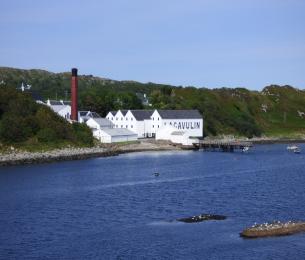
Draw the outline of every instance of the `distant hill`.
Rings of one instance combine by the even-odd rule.
[[[292,137],[305,134],[305,91],[289,86],[283,86],[273,85],[265,87],[262,91],[252,91],[242,88],[226,88],[214,89],[187,87],[181,87],[159,84],[130,81],[119,81],[86,75],[79,75],[79,91],[80,107],[84,109],[90,109],[105,115],[108,111],[121,108],[128,109],[145,108],[136,94],[142,93],[147,95],[151,104],[149,108],[178,109],[198,109],[204,116],[204,130],[206,135],[217,135],[226,134],[246,136],[250,137],[263,135]],[[70,98],[70,73],[53,73],[41,70],[25,70],[9,68],[0,68],[0,87],[19,87],[22,83],[31,85],[33,90],[37,90],[44,98]]]

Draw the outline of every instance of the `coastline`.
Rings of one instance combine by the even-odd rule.
[[[71,148],[57,149],[49,151],[37,152],[13,151],[9,153],[1,154],[0,159],[0,166],[7,166],[20,165],[35,164],[56,162],[63,161],[76,160],[80,160],[98,157],[103,157],[116,156],[120,154],[136,152],[155,151],[177,151],[182,149],[178,146],[175,146],[166,142],[157,142],[152,140],[150,141],[142,141],[138,143],[129,143],[121,145],[110,145],[103,147],[81,148]]]
[[[180,145],[175,145],[165,141],[157,141],[149,139],[145,139],[136,143],[118,144],[111,144],[98,147],[84,148],[69,148],[57,149],[49,151],[36,152],[16,151],[0,154],[0,166],[7,166],[20,165],[35,164],[57,162],[61,161],[80,160],[98,157],[103,157],[116,156],[120,154],[136,152],[159,151],[181,151],[186,149],[193,150],[189,147],[184,147]],[[241,138],[221,137],[223,138],[207,138],[211,140],[233,141],[242,141],[251,142],[254,144],[274,144],[297,143],[305,143],[305,139],[264,138],[255,138],[251,139]]]

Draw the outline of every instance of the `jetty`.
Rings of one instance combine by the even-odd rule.
[[[258,238],[262,237],[279,236],[290,235],[301,232],[305,232],[305,222],[295,222],[289,221],[283,223],[279,221],[275,221],[271,223],[256,224],[251,227],[244,230],[240,233],[240,236],[246,238]]]
[[[253,144],[252,142],[244,141],[230,141],[212,140],[199,140],[199,142],[193,144],[196,150],[197,149],[202,149],[206,151],[215,151],[230,152],[234,152],[235,150],[248,151],[252,146],[253,148]]]

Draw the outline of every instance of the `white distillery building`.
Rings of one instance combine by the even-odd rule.
[[[89,126],[93,133],[93,136],[99,140],[103,143],[124,142],[132,141],[136,141],[137,139],[137,134],[127,129],[121,128],[113,128],[114,124],[109,120],[105,118],[91,118],[86,121],[86,124]]]
[[[68,120],[70,120],[71,112],[71,103],[70,101],[66,101],[60,100],[61,101],[53,100],[49,100],[49,98],[46,102],[47,107],[48,106],[55,112],[62,117]]]
[[[116,112],[112,111],[107,114],[106,118],[113,122],[115,128],[123,128],[128,129],[136,133],[139,138],[148,137],[155,137],[157,132],[164,128],[168,126],[173,127],[177,131],[184,131],[185,136],[192,137],[203,137],[203,119],[201,115],[198,110],[120,110]],[[170,140],[169,136],[164,140]],[[165,138],[163,133],[162,135],[164,139]]]
[[[150,126],[151,116],[153,112],[153,110],[120,110],[116,112],[112,111],[107,114],[106,118],[113,122],[115,128],[123,128],[128,129],[133,132],[136,133],[139,138],[149,137],[153,136],[150,130]]]
[[[78,122],[81,123],[86,123],[89,119],[94,118],[98,118],[96,119],[102,118],[98,113],[89,111],[78,111]]]

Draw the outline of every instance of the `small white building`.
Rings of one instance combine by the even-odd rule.
[[[87,126],[92,129],[100,129],[109,128],[113,128],[114,124],[109,120],[105,118],[91,118],[86,121]]]
[[[161,129],[157,130],[156,135],[156,140],[167,140],[172,142],[173,143],[185,145],[191,145],[197,141],[198,143],[198,139],[196,138],[190,138],[189,134],[187,132],[178,130],[174,127],[169,125],[169,126],[162,127]]]
[[[79,123],[85,123],[91,118],[102,118],[98,113],[89,111],[79,111],[78,114],[78,119]]]
[[[136,141],[137,139],[137,134],[127,129],[121,128],[102,128],[104,129],[93,130],[93,136],[95,137],[103,143],[107,143],[124,142]]]
[[[71,112],[71,106],[69,101],[61,101],[63,100],[58,101],[54,100],[50,100],[48,99],[46,103],[47,107],[48,106],[55,112],[62,117],[68,120],[70,120]]]
[[[136,141],[137,139],[137,134],[127,129],[121,128],[114,128],[114,124],[109,120],[105,118],[91,118],[86,121],[86,124],[89,126],[93,133],[93,136],[99,140],[103,143],[123,142],[132,141]]]

